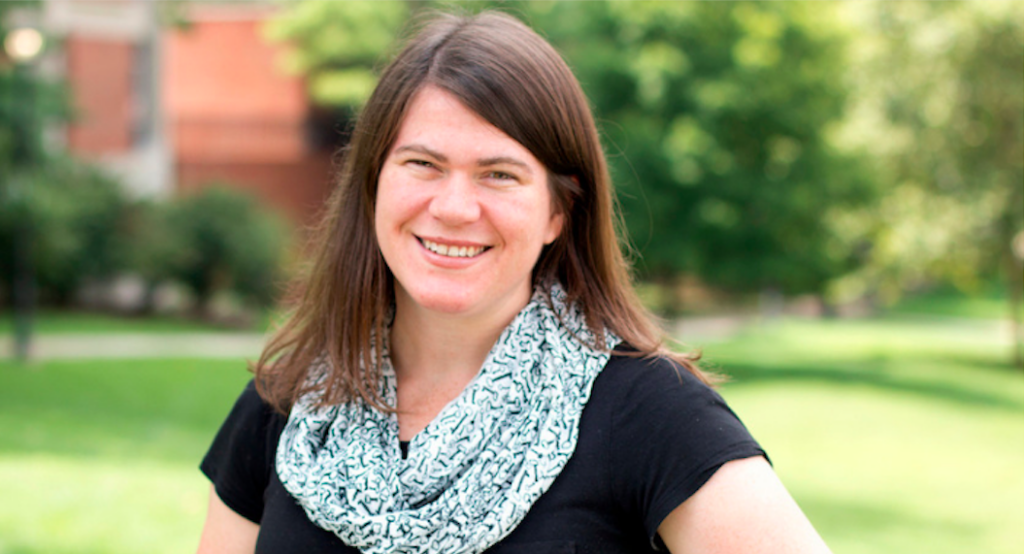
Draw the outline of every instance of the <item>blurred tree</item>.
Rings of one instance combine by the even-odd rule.
[[[174,203],[144,200],[132,203],[125,219],[124,231],[120,236],[120,250],[123,254],[128,270],[138,275],[145,283],[145,294],[138,311],[143,314],[151,314],[155,308],[155,295],[157,287],[174,276],[175,270],[186,262],[188,254],[188,245],[185,237],[173,230],[170,215],[174,209]]]
[[[73,283],[98,269],[94,265],[86,267],[80,272],[66,272],[67,255],[73,243],[82,245],[92,255],[106,256],[107,234],[101,212],[112,205],[105,203],[109,190],[104,177],[82,166],[46,150],[43,146],[42,129],[48,124],[69,119],[69,103],[62,84],[41,78],[29,60],[16,63],[7,57],[6,49],[0,48],[0,299],[12,299],[15,267],[20,267],[19,274],[23,286],[37,279],[45,292],[59,302],[68,301]],[[30,19],[39,2],[0,2],[0,44],[8,38],[11,11],[20,10],[19,16]],[[34,298],[29,285],[27,297]]]
[[[265,27],[265,34],[271,40],[287,42],[294,46],[282,62],[287,70],[307,75],[309,91],[314,100],[325,105],[355,109],[361,107],[375,86],[377,79],[374,69],[388,48],[394,41],[409,12],[406,2],[354,2],[306,1],[291,4],[282,16]]]
[[[746,3],[591,2],[527,4],[527,17],[563,51],[590,97],[603,130],[627,226],[636,245],[643,274],[663,278],[684,272],[695,274],[713,286],[738,291],[773,289],[788,293],[820,292],[829,280],[855,267],[855,249],[837,240],[830,215],[871,201],[875,190],[861,177],[857,160],[835,151],[826,139],[826,130],[842,118],[847,94],[842,79],[847,38],[836,20],[834,6],[799,3]]]
[[[51,155],[42,169],[20,177],[22,186],[17,200],[0,203],[0,281],[10,283],[15,228],[20,224],[30,230],[32,264],[42,300],[64,306],[69,304],[80,285],[91,279],[105,279],[126,268],[120,245],[128,202],[121,190],[120,184],[93,167],[76,161]]]
[[[250,196],[222,186],[215,185],[203,189],[200,193],[183,197],[167,205],[166,223],[170,233],[182,242],[178,244],[160,243],[161,251],[174,254],[169,267],[171,276],[185,283],[196,296],[198,310],[205,314],[210,307],[209,302],[215,292],[231,289],[257,306],[267,306],[273,301],[284,260],[284,249],[288,243],[289,237],[283,224],[272,212],[263,208]],[[151,252],[147,259],[152,261],[153,257]],[[153,270],[162,270],[158,265]]]
[[[853,295],[872,290],[891,300],[907,289],[937,281],[951,283],[970,293],[996,278],[1007,287],[1011,316],[1017,323],[1016,363],[1022,364],[1020,321],[1024,271],[1013,252],[1013,240],[1024,228],[1024,3],[1007,1],[955,2],[846,3],[844,18],[854,24],[858,36],[850,81],[857,103],[846,126],[836,133],[837,141],[874,159],[877,180],[890,187],[877,209],[847,219],[851,236],[874,235],[864,268],[836,284],[844,294]]]

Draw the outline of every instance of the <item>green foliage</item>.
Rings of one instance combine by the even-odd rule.
[[[123,252],[129,268],[150,284],[155,284],[172,276],[177,266],[181,265],[186,258],[189,247],[188,237],[172,228],[171,214],[174,210],[173,203],[145,200],[141,200],[132,204],[126,219]]]
[[[231,289],[258,305],[266,305],[274,300],[288,235],[282,222],[268,210],[262,207],[251,196],[220,186],[211,186],[197,194],[186,196],[169,205],[166,219],[167,231],[184,245],[184,250],[174,246],[175,256],[170,262],[170,274],[190,287],[196,295],[201,308],[205,308],[211,296],[219,290]]]
[[[328,105],[353,108],[361,107],[376,85],[375,67],[394,40],[408,13],[406,2],[377,2],[359,1],[347,2],[318,1],[294,3],[283,17],[273,21],[265,28],[266,36],[272,40],[286,42],[294,46],[282,62],[288,70],[306,75],[310,94],[317,101]]]
[[[87,280],[110,277],[126,266],[121,253],[121,232],[128,206],[117,182],[93,167],[70,159],[53,158],[43,167],[31,173],[21,172],[7,183],[7,197],[0,207],[0,282],[10,282],[12,271],[16,235],[20,232],[24,243],[29,249],[36,281],[44,297],[62,304],[67,303],[80,285]]]
[[[873,237],[862,269],[836,285],[841,296],[856,296],[866,291],[877,291],[883,299],[895,299],[906,289],[937,280],[950,283],[965,291],[975,291],[1008,267],[1007,286],[1021,288],[1021,266],[1012,263],[1011,241],[1024,227],[1024,10],[1021,2],[880,2],[844,4],[844,16],[858,35],[850,81],[855,102],[848,122],[835,133],[836,142],[847,150],[872,159],[876,179],[887,186],[886,194],[874,209],[850,216],[843,223],[850,236]]]
[[[795,3],[608,3],[529,4],[528,18],[564,53],[589,95],[605,135],[625,220],[639,255],[640,269],[648,276],[661,277],[686,271],[716,286],[745,292],[770,287],[793,293],[820,291],[827,281],[848,271],[855,263],[854,250],[839,243],[826,216],[871,201],[875,190],[861,177],[856,160],[841,155],[829,146],[824,131],[842,116],[847,94],[842,82],[846,37],[830,30],[833,6]]]

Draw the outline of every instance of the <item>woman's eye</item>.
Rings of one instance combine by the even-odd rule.
[[[414,159],[407,161],[407,163],[418,167],[431,168],[435,166],[430,162],[425,160]]]
[[[512,174],[500,171],[492,171],[487,174],[488,178],[501,181],[514,181],[518,179]]]

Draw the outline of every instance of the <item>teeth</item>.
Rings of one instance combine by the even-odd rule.
[[[450,246],[433,242],[425,239],[421,239],[422,244],[430,251],[440,255],[451,257],[473,257],[483,252],[485,247]]]

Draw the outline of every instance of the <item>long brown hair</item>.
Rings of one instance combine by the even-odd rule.
[[[617,213],[606,163],[586,97],[568,66],[551,46],[522,22],[502,13],[486,12],[467,17],[441,15],[427,24],[386,69],[357,122],[340,171],[339,181],[320,226],[313,232],[315,255],[308,274],[293,283],[289,297],[295,311],[270,339],[254,370],[259,393],[276,408],[286,413],[299,396],[315,391],[322,406],[360,399],[386,410],[379,393],[381,342],[371,338],[384,335],[387,314],[394,300],[393,278],[381,254],[373,228],[378,176],[413,96],[428,83],[457,97],[465,106],[527,148],[546,167],[555,209],[566,216],[560,236],[543,250],[533,272],[534,283],[558,280],[571,300],[580,304],[592,329],[609,329],[642,355],[669,355],[698,377],[707,380],[694,364],[695,357],[669,354],[663,350],[663,335],[636,297],[616,232]],[[327,363],[332,370],[313,386],[306,375],[315,362]]]

